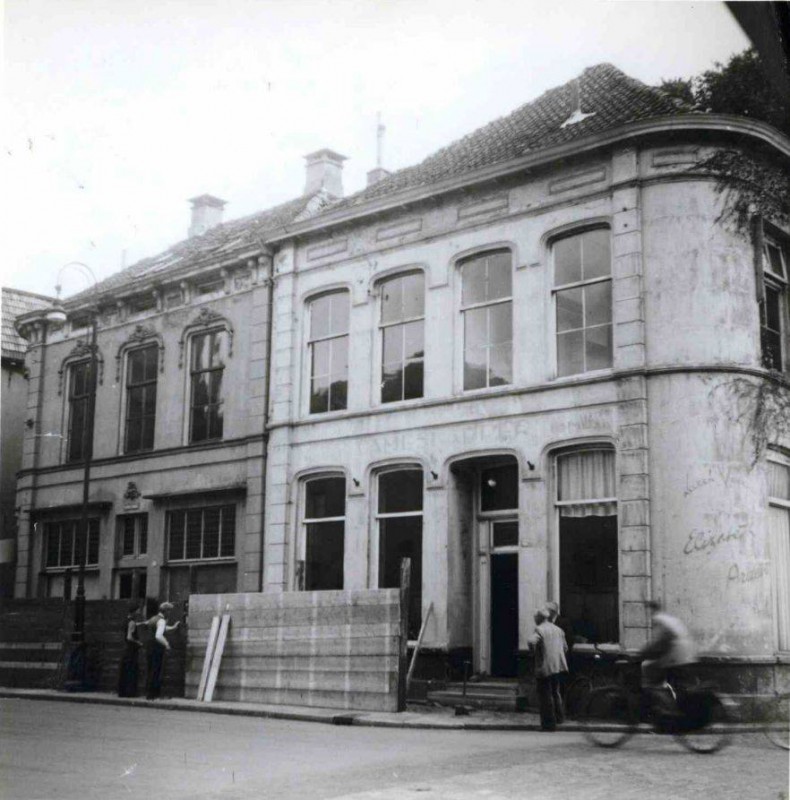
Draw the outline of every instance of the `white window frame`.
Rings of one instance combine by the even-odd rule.
[[[338,414],[348,411],[350,403],[351,318],[352,304],[352,294],[350,289],[344,286],[337,286],[315,293],[306,298],[304,303],[305,315],[305,365],[304,370],[306,391],[305,395],[304,414],[308,417],[316,417],[325,415]],[[346,403],[343,409],[334,409],[329,408],[325,411],[311,411],[313,376],[312,370],[313,358],[313,347],[315,343],[337,339],[346,337],[348,341],[349,367],[346,373]],[[332,333],[324,336],[312,338],[312,318],[313,304],[317,301],[332,295],[346,294],[348,301],[348,319],[345,333]],[[328,400],[331,406],[331,393]],[[331,364],[329,375],[331,379]]]
[[[615,328],[614,320],[613,269],[613,259],[611,226],[607,224],[594,224],[571,229],[553,236],[549,243],[551,271],[551,313],[552,317],[551,328],[552,332],[551,349],[553,356],[553,374],[555,379],[564,380],[577,378],[582,375],[597,374],[613,369],[615,352],[614,332]],[[611,329],[612,345],[612,362],[609,366],[591,370],[586,369],[586,346],[582,354],[585,368],[581,371],[560,376],[558,338],[559,334],[557,322],[557,297],[559,292],[576,288],[581,288],[608,281],[612,287],[612,311],[609,325]],[[610,238],[610,270],[608,275],[561,285],[557,285],[556,280],[555,257],[555,245],[561,241],[579,236],[594,230],[607,230]],[[582,320],[584,323],[584,301],[583,299],[582,314]],[[589,329],[584,326],[580,329],[573,329],[584,331]],[[605,327],[603,325],[596,325],[589,328]]]
[[[227,419],[225,414],[227,397],[227,377],[228,361],[231,355],[232,339],[232,334],[226,324],[205,328],[199,328],[189,331],[186,342],[186,351],[187,357],[184,370],[185,375],[183,443],[186,445],[199,447],[203,445],[222,441],[227,438]],[[192,441],[192,362],[194,341],[197,336],[208,335],[213,333],[221,333],[225,338],[226,358],[223,368],[223,389],[222,396],[223,418],[223,430],[222,437],[212,439],[208,438],[197,441]]]
[[[779,647],[779,620],[776,611],[778,604],[778,598],[776,595],[776,589],[778,585],[778,581],[775,570],[777,565],[771,553],[771,560],[772,564],[771,575],[773,593],[772,602],[772,610],[774,613],[774,640],[776,643],[777,652],[785,653],[790,652],[790,647],[780,650]],[[768,461],[778,464],[790,470],[790,458],[786,457],[775,451],[769,451],[767,458]],[[783,498],[777,498],[769,495],[768,500],[769,506],[785,509],[790,516],[790,500]]]
[[[345,561],[347,550],[347,528],[348,478],[343,471],[327,471],[307,474],[301,477],[299,481],[299,505],[298,534],[296,538],[295,558],[293,568],[291,572],[292,590],[297,591],[305,591],[302,587],[306,582],[306,560],[307,526],[313,524],[331,522],[343,522],[344,551],[343,578],[344,587],[348,582],[346,578]],[[342,479],[344,483],[344,509],[345,513],[341,516],[310,518],[306,516],[307,506],[307,486],[311,481],[331,478]],[[302,564],[301,582],[298,573],[298,563]]]

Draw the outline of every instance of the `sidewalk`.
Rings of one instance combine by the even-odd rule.
[[[493,711],[472,709],[468,715],[456,716],[453,708],[423,706],[410,703],[406,712],[374,712],[291,706],[219,701],[208,703],[182,698],[167,698],[151,701],[140,698],[121,698],[109,693],[71,693],[46,689],[19,689],[0,687],[0,698],[10,698],[139,707],[162,710],[208,713],[357,726],[411,729],[529,731],[541,731],[537,713]],[[752,732],[763,730],[761,725],[734,722],[727,727],[734,732]],[[582,731],[582,725],[570,719],[558,729],[567,732]],[[649,726],[640,726],[640,732],[649,733]]]

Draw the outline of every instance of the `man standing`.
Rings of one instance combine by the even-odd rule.
[[[560,675],[568,671],[565,654],[567,650],[567,645],[564,632],[550,621],[546,610],[542,609],[535,613],[536,630],[530,640],[535,649],[535,670],[541,726],[544,731],[554,731],[557,724],[564,722],[564,713],[560,690]]]

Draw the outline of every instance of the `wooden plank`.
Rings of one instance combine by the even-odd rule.
[[[209,637],[207,642],[203,666],[196,699],[201,702],[204,698],[207,680],[216,645],[220,622],[220,616],[214,615],[212,622]]]
[[[211,702],[216,684],[226,639],[230,622],[230,614],[223,614],[220,626],[218,638],[212,658],[209,676],[204,698],[205,702]]]
[[[398,663],[398,692],[397,711],[405,711],[407,694],[406,687],[406,682],[408,651],[408,622],[411,587],[411,561],[408,557],[401,560],[400,577],[400,651]]]
[[[406,688],[407,696],[411,682],[417,659],[422,643],[427,625],[427,623],[432,611],[433,603],[431,602],[423,619],[416,646],[412,658],[409,668],[406,680]]]

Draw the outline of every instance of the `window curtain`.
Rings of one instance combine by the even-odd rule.
[[[560,515],[564,517],[615,516],[617,512],[616,501],[596,502],[608,498],[616,497],[616,481],[613,450],[597,450],[595,451],[583,451],[560,456],[557,460],[558,486],[558,500],[562,502],[571,502],[574,504],[560,506]]]
[[[775,591],[775,604],[778,626],[778,643],[779,649],[785,651],[790,650],[790,509],[777,506],[769,506],[768,522]]]
[[[781,500],[790,501],[790,467],[780,463],[769,461],[768,464],[769,496]]]

